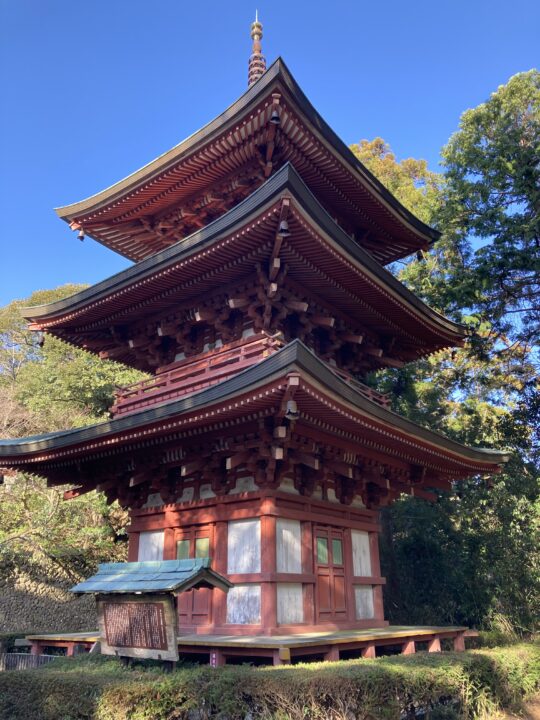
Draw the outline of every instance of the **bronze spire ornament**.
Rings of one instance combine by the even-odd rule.
[[[258,11],[256,11],[255,21],[251,24],[251,37],[253,42],[252,47],[252,53],[250,56],[248,66],[248,88],[259,79],[263,75],[266,70],[266,59],[262,53],[261,42],[263,35],[263,27],[258,18]]]

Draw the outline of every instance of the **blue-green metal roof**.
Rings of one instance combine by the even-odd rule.
[[[95,593],[99,594],[132,593],[180,592],[191,589],[195,586],[218,587],[226,592],[232,585],[228,580],[211,569],[211,562],[209,558],[197,559],[117,563],[107,563],[99,565],[98,572],[87,580],[71,588],[72,593]]]

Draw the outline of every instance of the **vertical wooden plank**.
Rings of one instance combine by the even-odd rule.
[[[264,516],[260,518],[261,532],[261,546],[264,550],[261,555],[261,572],[266,573],[275,573],[277,560],[276,557],[276,518],[273,516]],[[275,582],[263,582],[261,585],[261,623],[263,632],[268,632],[277,626],[277,609],[276,586]]]
[[[465,645],[464,632],[461,632],[456,635],[454,639],[453,646],[454,644],[454,651],[459,652],[461,652],[465,650]]]
[[[441,645],[439,636],[435,636],[428,641],[428,652],[441,652]]]
[[[375,658],[376,656],[376,648],[374,644],[369,644],[367,645],[361,649],[361,654],[363,658]]]
[[[311,575],[314,571],[314,550],[312,522],[301,522],[302,552],[302,573]],[[309,625],[315,624],[315,587],[313,583],[303,585],[304,617],[304,621]]]
[[[371,556],[371,574],[376,577],[380,577],[381,573],[379,551],[379,536],[378,532],[370,532],[369,537]]]
[[[136,562],[138,558],[139,542],[139,532],[132,532],[128,534],[128,562]]]
[[[343,541],[344,563],[345,577],[347,597],[347,604],[348,610],[347,614],[349,622],[356,620],[354,588],[352,582],[352,577],[354,573],[353,566],[352,538],[350,529],[343,532]]]
[[[384,620],[384,610],[383,591],[382,586],[378,585],[373,586],[373,595],[374,615],[374,619],[380,620]]]
[[[227,535],[228,523],[225,521],[218,521],[215,525],[213,536],[211,540],[211,548],[212,566],[215,571],[222,575],[226,575],[227,571]],[[226,618],[227,594],[219,589],[213,588],[212,595],[211,622],[217,625],[225,624]]]
[[[176,551],[175,530],[172,528],[168,528],[164,532],[163,560],[172,560],[176,559]]]

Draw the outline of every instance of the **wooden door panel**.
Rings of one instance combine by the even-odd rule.
[[[316,574],[316,587],[317,615],[319,622],[338,620],[343,620],[347,618],[347,605],[346,578],[344,562],[343,541],[343,531],[336,528],[317,526],[314,531],[314,554]]]
[[[335,574],[334,579],[333,588],[334,592],[333,603],[333,608],[335,612],[339,612],[341,613],[346,612],[346,597],[345,578],[342,576],[336,576]]]
[[[317,586],[317,596],[319,612],[323,612],[328,613],[332,611],[331,594],[331,587],[329,575],[324,575],[320,574],[318,577]]]

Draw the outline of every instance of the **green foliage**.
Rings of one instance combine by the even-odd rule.
[[[390,720],[413,717],[416,709],[425,709],[430,720],[493,718],[501,707],[519,709],[523,700],[540,689],[540,646],[533,644],[522,644],[517,646],[457,653],[426,654],[313,664],[277,668],[240,666],[215,669],[207,667],[181,667],[170,675],[138,665],[130,669],[123,668],[117,660],[91,656],[70,660],[59,660],[39,670],[4,673],[0,676],[0,718],[14,720],[80,720],[87,718],[102,720],[185,720],[189,718],[241,720],[250,717],[272,720],[340,720],[353,717],[363,720]]]
[[[356,156],[388,189],[404,206],[425,222],[430,222],[440,197],[440,191],[443,181],[442,176],[429,170],[426,161],[408,158],[398,162],[389,145],[381,138],[376,138],[372,141],[364,140],[351,146],[351,150]]]
[[[391,394],[395,411],[468,445],[512,449],[514,456],[506,471],[487,483],[482,477],[459,483],[450,497],[442,497],[434,507],[406,498],[383,512],[382,571],[389,577],[385,595],[388,618],[395,622],[456,622],[487,627],[503,613],[520,633],[535,628],[540,616],[540,568],[537,549],[540,545],[540,384],[538,372],[538,325],[540,218],[540,73],[533,71],[515,76],[486,102],[463,115],[459,129],[443,152],[447,174],[433,177],[427,187],[417,175],[409,175],[404,161],[398,162],[383,141],[363,142],[361,159],[412,211],[444,232],[433,249],[398,270],[399,278],[431,306],[467,326],[471,334],[464,347],[442,352],[404,368],[380,373],[370,381],[380,389]]]
[[[21,312],[22,307],[52,302],[80,290],[82,286],[68,285],[53,290],[36,292],[25,301],[15,301],[0,310],[0,428],[2,437],[18,437],[94,423],[107,418],[115,386],[136,382],[142,374],[111,362],[106,362],[48,335],[43,342],[37,333],[29,331]],[[116,541],[122,538],[127,516],[117,505],[107,506],[104,497],[96,493],[91,493],[68,503],[62,501],[63,488],[47,488],[44,480],[19,474],[7,477],[0,489],[0,501],[3,511],[0,516],[0,557],[4,574],[10,566],[17,566],[17,556],[40,553],[62,566],[63,570],[77,577],[91,568],[100,560],[124,558],[124,549]]]

